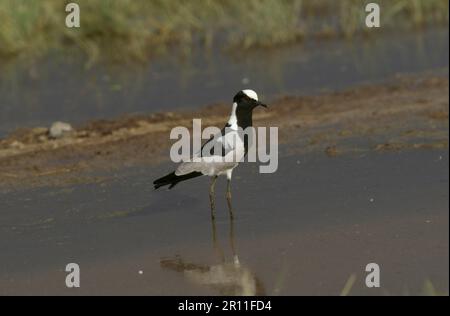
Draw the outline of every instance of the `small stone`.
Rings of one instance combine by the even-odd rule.
[[[325,149],[325,153],[326,153],[328,157],[336,157],[338,155],[338,151],[336,147],[336,146],[332,145],[334,146],[330,146]]]
[[[38,137],[38,141],[42,143],[47,142],[45,141],[49,141],[48,140],[47,136],[43,135],[41,135]]]
[[[54,122],[51,126],[49,132],[49,137],[51,138],[58,139],[69,135],[73,132],[73,128],[72,127],[69,123],[61,122]]]

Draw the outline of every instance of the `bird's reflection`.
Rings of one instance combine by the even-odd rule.
[[[182,273],[186,279],[191,282],[211,288],[217,291],[222,295],[242,295],[246,296],[259,295],[265,295],[263,284],[250,269],[240,262],[235,246],[234,229],[234,220],[230,218],[229,229],[229,240],[232,256],[231,260],[226,258],[226,255],[221,246],[217,238],[216,222],[213,218],[211,222],[212,230],[212,238],[213,246],[218,263],[213,265],[194,263],[185,261],[182,257],[178,256],[162,259],[160,263],[162,268]]]

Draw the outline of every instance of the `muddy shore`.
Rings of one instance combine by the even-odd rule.
[[[271,101],[269,111],[258,110],[254,118],[254,126],[279,126],[280,142],[291,144],[289,150],[298,153],[318,151],[332,157],[348,151],[390,151],[426,148],[448,148],[448,77],[426,75],[421,77],[399,76],[385,84],[361,86],[347,91],[306,97],[286,97]],[[0,186],[16,185],[23,186],[37,186],[49,184],[63,184],[81,180],[80,174],[97,170],[116,170],[123,167],[154,164],[167,160],[169,147],[173,143],[168,136],[172,127],[181,126],[192,127],[192,118],[202,118],[202,126],[221,126],[229,114],[229,104],[213,104],[193,112],[168,112],[145,115],[120,117],[114,120],[99,120],[76,126],[73,134],[62,139],[50,139],[47,127],[18,130],[0,140]]]
[[[237,217],[229,221],[225,198],[225,181],[217,181],[217,220],[210,221],[207,179],[199,178],[170,190],[153,190],[152,181],[174,167],[168,158],[170,129],[177,125],[192,126],[192,118],[203,118],[203,126],[222,124],[229,114],[229,104],[210,105],[195,112],[161,113],[90,122],[75,127],[75,132],[64,139],[49,139],[47,127],[14,131],[0,143],[0,295],[108,295],[340,295],[448,295],[449,287],[449,179],[448,122],[449,98],[448,77],[431,75],[397,77],[384,84],[356,87],[348,91],[304,97],[287,97],[269,101],[269,111],[257,110],[254,122],[256,126],[278,126],[280,139],[279,168],[274,174],[259,174],[257,164],[242,163],[233,175],[233,206]],[[72,262],[79,263],[81,270],[81,289],[70,289],[65,286],[65,265]],[[381,270],[381,288],[365,287],[365,266],[371,262],[379,263]]]

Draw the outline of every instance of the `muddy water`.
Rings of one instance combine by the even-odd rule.
[[[282,154],[277,174],[261,175],[254,164],[244,164],[236,170],[233,182],[233,201],[237,218],[229,223],[224,195],[225,185],[222,180],[217,187],[218,218],[214,224],[209,218],[208,179],[201,178],[178,186],[173,191],[152,191],[151,180],[171,169],[170,164],[154,168],[125,169],[98,183],[48,188],[18,190],[0,193],[0,294],[208,294],[339,294],[351,275],[357,276],[349,294],[422,294],[426,280],[430,280],[437,290],[448,293],[449,239],[448,231],[449,171],[448,149],[377,154],[346,155],[333,158],[311,154],[299,156]],[[81,266],[81,289],[66,290],[64,266],[71,261]],[[381,270],[381,289],[369,289],[364,286],[365,265],[370,262],[379,263]]]
[[[47,125],[56,120],[62,120],[77,123],[96,118],[112,118],[125,113],[163,111],[203,105],[221,101],[229,102],[230,95],[244,87],[250,87],[260,92],[266,100],[282,94],[312,94],[327,90],[337,90],[358,84],[382,81],[398,73],[410,73],[448,68],[448,29],[439,29],[422,33],[398,34],[361,40],[312,42],[275,49],[254,51],[244,55],[237,54],[225,55],[215,51],[208,54],[194,52],[191,57],[183,60],[168,57],[159,59],[147,66],[133,67],[112,67],[96,66],[85,70],[84,63],[80,58],[68,58],[54,57],[33,66],[22,62],[18,65],[0,65],[0,137],[17,127]]]

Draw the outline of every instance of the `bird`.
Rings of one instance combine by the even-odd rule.
[[[171,189],[180,182],[195,178],[202,176],[208,176],[212,178],[209,193],[212,220],[215,216],[215,185],[218,177],[224,174],[227,178],[227,189],[226,196],[230,218],[233,218],[233,213],[231,199],[231,183],[232,173],[242,159],[248,154],[249,142],[246,136],[241,132],[253,125],[252,118],[253,110],[259,106],[267,108],[267,105],[259,101],[257,93],[254,90],[246,89],[238,92],[233,98],[232,110],[228,121],[220,133],[212,137],[202,145],[200,153],[195,153],[199,159],[191,161],[181,162],[176,169],[176,170],[158,179],[153,182],[155,190],[161,187],[167,186]],[[218,147],[220,152],[215,152]],[[210,148],[212,150],[204,150]]]

